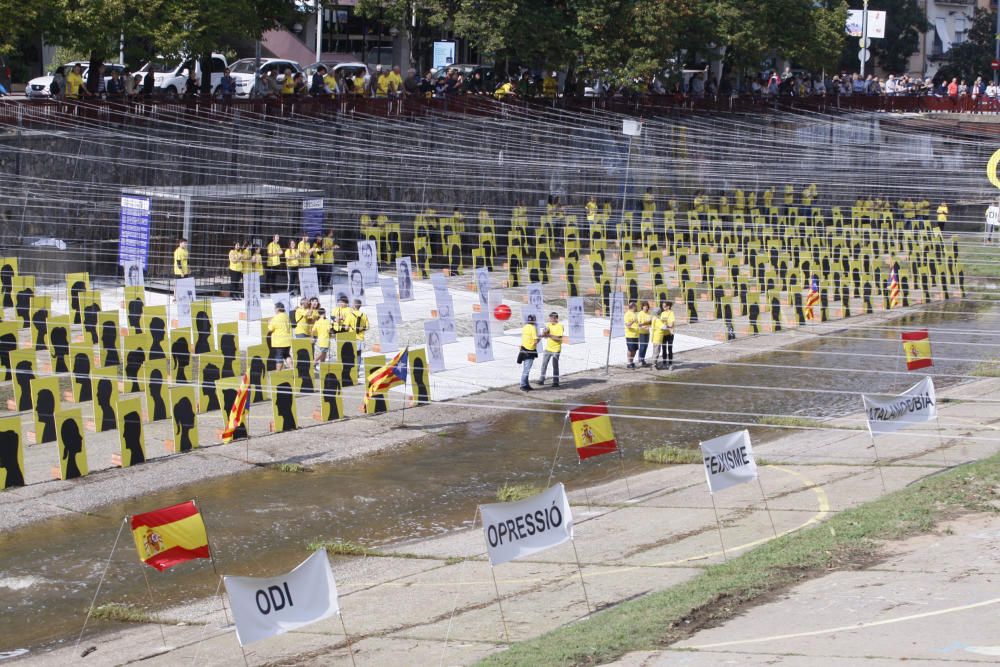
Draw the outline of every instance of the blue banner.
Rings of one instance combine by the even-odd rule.
[[[121,196],[120,219],[119,265],[139,261],[145,270],[147,264],[149,248],[150,228],[150,202],[148,198],[129,196]]]
[[[311,237],[323,236],[324,218],[324,201],[321,197],[315,199],[306,199],[302,201],[302,226],[303,232]]]

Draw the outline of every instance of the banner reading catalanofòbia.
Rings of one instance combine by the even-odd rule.
[[[757,468],[753,455],[748,430],[743,430],[705,441],[700,444],[707,481],[712,494],[757,478]]]
[[[320,549],[288,574],[270,578],[224,576],[224,583],[231,602],[239,644],[244,645],[293,630],[330,617],[339,613],[336,585],[325,549]]]
[[[515,502],[481,505],[480,509],[490,562],[495,566],[549,549],[565,542],[573,537],[572,517],[564,486],[560,483],[530,498]]]
[[[866,413],[867,424],[872,436],[895,432],[908,424],[923,423],[936,418],[936,395],[932,379],[926,376],[923,380],[901,394],[887,399],[883,396],[871,395],[862,395]]]

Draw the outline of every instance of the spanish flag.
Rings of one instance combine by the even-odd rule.
[[[617,450],[617,444],[614,436],[611,422],[606,402],[598,405],[582,406],[571,410],[569,414],[577,452],[580,460],[612,452]]]
[[[207,534],[201,515],[193,501],[183,503],[142,514],[132,516],[130,523],[136,547],[141,561],[157,570],[161,571],[190,560],[210,557]]]
[[[931,347],[927,330],[912,332],[903,332],[901,336],[907,363],[907,369],[911,371],[932,366]]]
[[[236,398],[226,419],[226,427],[222,434],[223,443],[230,443],[234,438],[235,433],[238,427],[242,425],[245,426],[245,413],[249,392],[250,386],[248,374],[245,373],[241,379],[241,383]]]

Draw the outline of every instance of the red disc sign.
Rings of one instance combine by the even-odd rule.
[[[505,304],[499,304],[494,310],[494,315],[497,320],[504,321],[508,320],[511,316],[512,313],[510,307]]]
[[[995,70],[1000,70],[1000,60],[993,59],[991,63],[991,68]]]

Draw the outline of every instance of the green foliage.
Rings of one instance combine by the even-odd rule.
[[[501,502],[511,502],[521,500],[538,494],[542,489],[536,486],[528,484],[505,484],[497,490],[497,499]]]
[[[953,78],[964,79],[971,84],[979,75],[985,79],[992,79],[991,63],[995,54],[995,39],[996,11],[975,8],[972,25],[965,42],[953,46],[946,54],[947,59],[939,70],[939,75],[947,80]]]
[[[877,4],[870,3],[869,10],[887,11],[886,37],[881,39],[872,39],[871,50],[872,58],[886,70],[892,73],[902,73],[908,71],[908,60],[919,48],[919,43],[923,33],[931,28],[923,8],[923,2],[916,0],[878,0]],[[841,29],[843,47],[841,65],[848,70],[857,71],[860,64],[857,56],[859,49],[858,38],[845,35]],[[849,0],[850,9],[862,9],[863,4],[862,0]]]
[[[643,460],[650,462],[664,464],[702,464],[702,458],[699,450],[687,448],[682,448],[668,445],[647,449],[643,451]]]

